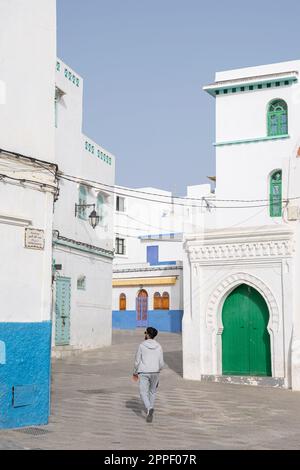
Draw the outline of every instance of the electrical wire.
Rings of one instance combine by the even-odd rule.
[[[94,188],[93,184],[98,184],[105,187],[116,189],[120,189],[121,191],[137,193],[139,194],[155,196],[163,198],[168,198],[172,200],[167,202],[170,205],[174,204],[172,199],[179,199],[184,201],[188,200],[197,201],[201,202],[207,200],[210,202],[218,201],[219,202],[265,202],[270,200],[268,198],[262,199],[219,199],[212,196],[203,196],[199,198],[195,198],[186,196],[182,196],[168,195],[156,193],[151,193],[138,189],[126,188],[121,186],[115,185],[111,185],[97,181],[66,174],[68,173],[59,172],[59,177],[66,179],[65,177],[77,180],[80,182],[90,184],[90,187]],[[119,195],[120,193],[118,190],[113,192]],[[296,199],[300,199],[300,196],[296,198]],[[130,196],[129,195],[125,193],[126,196]]]
[[[118,192],[117,194],[122,196],[145,201],[150,202],[154,202],[160,204],[165,204],[184,207],[188,208],[189,207],[202,208],[203,206],[192,204],[181,203],[177,202],[171,203],[167,201],[160,201],[155,199],[149,198],[142,198],[144,197],[129,194]],[[116,188],[113,186],[104,184],[99,182],[93,183],[89,180],[79,179],[75,177],[77,179],[72,179],[72,177],[66,177],[61,174],[57,176],[60,179],[79,184],[89,183],[87,186],[93,189],[102,190],[101,186],[109,186],[112,188]],[[218,206],[214,205],[211,209],[237,209],[252,208],[269,207],[269,204],[262,204],[258,205],[254,205],[229,206]],[[105,189],[105,191],[112,194],[116,194],[116,192],[114,189]],[[200,202],[204,203],[206,198],[196,199]],[[95,186],[94,184],[100,185],[100,187]],[[181,198],[184,200],[186,198]]]

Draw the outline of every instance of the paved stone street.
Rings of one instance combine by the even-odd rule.
[[[161,449],[300,449],[300,393],[281,389],[187,381],[182,380],[181,336],[176,334],[160,333],[158,339],[164,348],[167,367],[162,373],[153,424],[146,424],[138,394],[138,386],[131,381],[132,363],[137,346],[143,338],[143,330],[131,332],[115,332],[112,347],[82,354],[76,357],[54,361],[52,371],[52,412],[49,426],[5,431],[0,431],[0,449],[104,449],[108,450]]]

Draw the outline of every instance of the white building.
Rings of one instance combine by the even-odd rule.
[[[53,327],[53,354],[57,357],[86,349],[97,348],[111,344],[111,292],[113,245],[113,195],[115,168],[115,157],[82,133],[83,97],[83,79],[60,59],[56,62],[56,100],[55,104],[56,124],[56,161],[62,173],[67,179],[60,178],[60,198],[55,207],[54,224],[55,234],[53,255],[54,259],[56,286],[55,321]],[[100,224],[94,229],[89,223],[89,215],[95,209],[100,218]],[[104,184],[89,183],[88,181],[96,181]]]
[[[185,283],[185,294],[183,328],[184,362],[184,377],[189,379],[223,381],[243,383],[268,383],[273,385],[296,388],[300,388],[299,353],[300,336],[298,315],[299,305],[299,245],[297,241],[299,228],[299,198],[299,188],[300,104],[299,98],[300,86],[299,82],[300,60],[217,73],[214,83],[203,88],[216,99],[216,160],[215,227],[193,236],[187,235],[185,244],[186,252],[184,263]]]
[[[47,424],[49,413],[50,383],[51,308],[52,295],[51,288],[52,234],[53,208],[57,190],[55,157],[54,114],[55,65],[56,51],[56,13],[54,0],[0,0],[0,14],[2,25],[0,29],[0,181],[0,212],[1,264],[0,273],[1,287],[0,330],[0,428],[4,428],[43,424]]]
[[[113,328],[120,329],[134,329],[138,327],[153,326],[162,331],[180,332],[183,312],[182,269],[183,250],[182,245],[182,235],[184,231],[192,232],[203,225],[203,218],[207,204],[205,196],[211,197],[210,185],[188,187],[187,196],[182,198],[174,197],[172,193],[154,188],[146,188],[134,189],[117,187],[116,191],[115,206],[115,254],[113,274]]]

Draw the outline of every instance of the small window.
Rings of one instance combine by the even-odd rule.
[[[276,87],[280,86],[280,82],[277,82],[275,83]]]
[[[65,93],[57,87],[55,89],[55,125],[56,129],[58,126],[58,122],[59,106],[58,106],[62,98]]]
[[[258,89],[262,89],[262,84],[258,84]]]
[[[267,83],[267,88],[270,88],[271,87],[271,83]]]
[[[80,276],[77,280],[77,289],[80,290],[86,290],[86,277],[84,276]]]
[[[215,93],[217,95],[219,95],[219,90],[216,90]]]
[[[119,299],[119,308],[120,312],[122,309],[123,311],[126,310],[126,295],[123,293],[121,293]]]
[[[116,250],[116,254],[123,255],[127,254],[126,253],[125,239],[117,237],[116,240],[115,248]]]
[[[284,85],[289,85],[289,81],[287,80],[288,81],[284,81]]]
[[[104,199],[103,195],[99,193],[97,197],[97,212],[100,218],[100,224],[103,224],[104,220]]]
[[[153,309],[156,310],[160,310],[162,307],[162,300],[161,296],[159,292],[157,292],[154,294],[153,303]]]
[[[250,85],[249,88],[249,90],[253,90],[253,85]]]
[[[232,88],[232,93],[235,93],[236,92],[236,88]]]
[[[283,100],[277,99],[270,102],[268,109],[267,117],[268,127],[268,136],[272,136],[285,135],[288,133],[288,114],[287,103]]]
[[[227,94],[228,92],[227,88],[226,90],[225,88],[223,91],[224,94]]]
[[[271,174],[270,181],[270,216],[273,217],[281,217],[282,213],[282,171],[280,170],[276,170]]]
[[[125,198],[118,196],[116,198],[116,211],[119,212],[125,212]]]
[[[79,192],[79,196],[78,205],[79,203],[78,212],[78,218],[85,220],[87,219],[86,211],[86,207],[82,207],[82,206],[87,204],[87,190],[85,186],[81,185],[80,184]]]
[[[162,296],[162,309],[165,310],[169,310],[169,294],[166,292],[164,292]]]
[[[245,91],[245,87],[244,86],[240,86],[242,87],[240,88],[242,92]]]

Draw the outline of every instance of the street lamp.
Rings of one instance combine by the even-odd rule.
[[[95,204],[75,204],[75,217],[77,217],[78,212],[78,208],[80,208],[93,207],[93,211],[91,213],[88,218],[89,220],[89,222],[93,229],[95,229],[98,224],[99,224],[100,218],[95,209]]]

